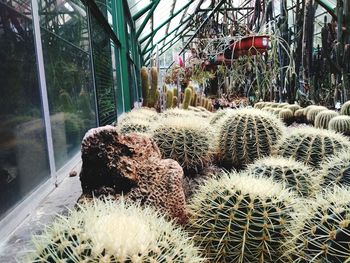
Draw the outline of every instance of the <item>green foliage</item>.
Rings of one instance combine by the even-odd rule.
[[[185,172],[193,171],[198,172],[208,165],[211,159],[212,153],[210,128],[207,122],[202,118],[189,115],[187,118],[183,116],[173,117],[168,117],[161,122],[159,126],[154,129],[152,137],[158,146],[164,158],[170,158],[176,160],[183,168]]]
[[[275,181],[282,183],[284,187],[288,188],[298,193],[302,197],[308,197],[313,196],[316,190],[319,190],[315,186],[317,183],[315,179],[316,177],[310,168],[302,164],[291,159],[287,159],[280,157],[266,157],[255,162],[255,163],[248,166],[248,173],[255,176],[259,177],[261,176],[272,179]]]
[[[189,207],[190,211],[189,230],[195,242],[202,250],[209,262],[225,263],[234,262],[267,263],[277,262],[282,253],[281,246],[284,240],[284,234],[290,223],[290,218],[292,195],[288,190],[283,188],[280,184],[266,178],[257,178],[243,174],[242,175],[232,173],[217,179],[210,179],[203,184],[190,201]]]
[[[327,129],[328,127],[328,125],[331,119],[339,115],[336,111],[328,110],[324,110],[317,114],[316,118],[315,119],[314,126],[317,128]]]
[[[350,115],[350,101],[348,101],[344,103],[341,108],[340,113],[340,114],[345,115]]]
[[[341,133],[345,135],[350,135],[350,116],[345,115],[342,115],[335,117],[330,120],[328,128],[337,132]]]
[[[188,86],[185,90],[183,105],[183,109],[188,109],[189,106],[191,101],[192,95],[192,91]]]
[[[282,156],[287,158],[291,157],[298,161],[299,161],[314,168],[319,169],[322,163],[326,158],[334,155],[339,153],[343,150],[350,149],[350,143],[347,138],[340,134],[331,131],[313,128],[298,128],[290,131],[287,135],[280,143],[277,148],[277,153]]]
[[[171,90],[167,90],[166,95],[166,108],[168,109],[173,107],[173,96],[174,98],[173,91]]]
[[[350,258],[350,226],[349,222],[350,214],[350,192],[349,188],[342,188],[336,187],[326,191],[323,195],[319,194],[316,199],[310,200],[306,210],[301,217],[296,219],[292,226],[291,232],[293,237],[289,243],[290,247],[285,248],[290,259],[288,262],[299,263],[316,263],[321,262],[328,263],[349,262]]]
[[[128,204],[123,201],[101,200],[96,199],[89,204],[79,205],[79,210],[70,210],[68,217],[62,216],[58,217],[51,226],[46,227],[45,231],[34,239],[35,249],[25,262],[45,263],[68,262],[125,262],[153,262],[157,263],[176,262],[190,262],[197,263],[205,261],[199,255],[198,251],[189,240],[186,234],[172,223],[168,221],[155,211],[148,208],[142,209],[136,204]]]
[[[240,109],[231,112],[220,124],[218,137],[219,153],[219,159],[224,166],[229,168],[230,167],[241,168],[246,165],[253,162],[257,159],[270,155],[272,149],[280,140],[282,138],[284,127],[283,123],[276,117],[267,112],[256,109]]]
[[[141,84],[142,90],[143,102],[143,106],[148,106],[149,87],[149,84],[148,71],[146,67],[142,67],[140,71],[141,75]]]
[[[345,151],[340,154],[327,159],[322,165],[322,170],[320,174],[322,175],[321,185],[323,188],[334,185],[343,186],[350,186],[350,151]]]

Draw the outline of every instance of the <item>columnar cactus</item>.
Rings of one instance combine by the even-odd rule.
[[[188,86],[185,90],[183,105],[183,109],[188,109],[188,107],[189,107],[192,96],[192,91]]]
[[[306,211],[302,217],[297,219],[293,224],[292,233],[294,237],[290,243],[292,247],[285,249],[291,258],[288,262],[300,263],[337,262],[349,262],[350,258],[350,226],[349,222],[350,214],[350,192],[349,188],[342,188],[336,187],[329,190],[322,195],[317,196],[314,200],[309,200],[310,203],[307,207]]]
[[[171,90],[167,90],[166,97],[166,107],[167,109],[172,108],[173,102],[173,91]]]
[[[321,185],[323,188],[334,185],[343,186],[350,186],[350,151],[345,151],[340,154],[327,159],[322,165],[322,170],[320,173],[322,177],[321,181]]]
[[[282,138],[284,126],[280,119],[267,112],[257,109],[240,109],[231,112],[224,121],[220,123],[218,138],[219,151],[218,156],[223,166],[230,168],[230,167],[241,168],[250,163],[252,163],[257,159],[265,156],[270,155],[272,149],[279,141]]]
[[[218,262],[222,263],[237,262],[264,263],[277,262],[282,253],[281,246],[284,240],[284,235],[290,223],[290,214],[292,207],[292,201],[293,197],[290,191],[284,188],[278,183],[266,178],[256,178],[252,176],[233,174],[225,175],[218,179],[209,179],[205,184],[201,186],[193,197],[189,206],[189,230],[193,237],[194,242],[201,248],[208,262]]]
[[[317,114],[316,118],[315,119],[314,126],[317,128],[328,129],[328,125],[331,119],[339,115],[336,111],[328,110],[324,110]]]
[[[208,165],[211,159],[212,153],[212,139],[209,124],[199,117],[192,116],[187,118],[179,117],[171,117],[164,119],[158,127],[154,129],[152,137],[158,146],[164,158],[170,158],[176,160],[183,168],[186,174],[193,171],[198,172]]]
[[[172,108],[176,108],[177,106],[178,101],[176,100],[178,100],[177,97],[178,96],[173,96],[172,104]]]
[[[95,199],[93,203],[79,205],[79,210],[71,210],[68,216],[62,216],[57,218],[52,225],[47,227],[42,235],[34,237],[35,251],[28,255],[29,259],[25,262],[45,263],[68,262],[118,262],[122,263],[131,262],[191,262],[195,263],[204,262],[198,251],[190,241],[185,233],[155,211],[149,208],[141,209],[138,205],[126,203],[122,200],[117,202],[110,200],[101,200]]]
[[[152,67],[151,70],[151,88],[149,91],[148,106],[151,107],[155,107],[157,101],[159,97],[158,84],[158,74],[157,69],[156,67]],[[158,90],[158,94],[157,92]]]
[[[333,130],[341,133],[345,135],[350,135],[350,116],[345,115],[341,115],[336,117],[335,117],[330,120],[328,128],[331,130]]]
[[[291,189],[299,194],[300,196],[305,197],[313,196],[318,189],[316,186],[318,182],[316,181],[317,177],[310,168],[306,166],[299,162],[281,157],[268,157],[261,159],[252,164],[248,166],[248,173],[257,177],[262,176],[267,178],[271,178],[275,181],[282,183],[284,187]]]
[[[328,157],[338,154],[344,150],[350,149],[350,143],[347,138],[340,134],[336,133],[332,131],[313,128],[307,127],[309,128],[301,128],[295,129],[289,132],[285,138],[281,141],[277,148],[277,154],[287,158],[291,157],[298,161],[299,161],[316,169],[320,168],[322,162]]]
[[[281,109],[283,110],[279,111],[278,115],[283,121],[285,123],[288,125],[289,125],[294,121],[294,117],[293,112],[289,109]]]
[[[198,96],[196,92],[195,91],[192,95],[191,106],[196,107],[197,105]]]
[[[322,106],[315,106],[311,108],[307,111],[306,118],[308,122],[314,124],[315,119],[317,115],[318,114],[323,111],[327,110],[328,109]]]
[[[350,101],[348,101],[344,103],[341,108],[340,113],[340,114],[345,115],[350,115]]]
[[[149,87],[148,71],[146,67],[142,67],[140,71],[141,75],[141,80],[142,92],[143,102],[143,106],[148,106]]]

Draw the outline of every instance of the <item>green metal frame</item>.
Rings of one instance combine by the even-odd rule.
[[[151,9],[154,3],[152,2],[150,3],[145,7],[137,12],[137,13],[132,16],[132,18],[135,22],[138,19],[148,11]]]
[[[146,17],[143,21],[138,30],[137,31],[136,36],[138,39],[141,34],[143,30],[147,24],[149,20],[153,14],[155,10],[160,2],[160,0],[155,0],[152,2],[152,6]],[[118,0],[120,1],[122,0]]]

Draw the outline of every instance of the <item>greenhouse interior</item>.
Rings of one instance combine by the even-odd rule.
[[[109,262],[117,263],[350,263],[350,1],[342,0],[0,0],[0,262],[47,263]]]

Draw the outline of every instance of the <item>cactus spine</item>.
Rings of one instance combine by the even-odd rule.
[[[314,124],[315,119],[317,115],[318,114],[323,111],[327,110],[328,109],[322,106],[314,106],[312,107],[307,111],[306,118],[309,123]]]
[[[166,97],[166,108],[168,109],[173,107],[173,91],[169,90],[167,90]]]
[[[188,109],[188,107],[189,107],[192,95],[192,91],[188,86],[185,90],[183,105],[183,109]]]
[[[337,132],[341,133],[345,135],[350,135],[350,116],[345,115],[342,115],[335,117],[330,120],[328,128]]]
[[[318,128],[327,129],[328,127],[328,125],[331,119],[339,115],[337,112],[330,110],[325,110],[319,113],[318,113],[315,119],[315,127]]]
[[[146,67],[142,67],[141,70],[141,82],[142,90],[143,102],[143,106],[148,106],[149,87],[148,71]]]
[[[293,112],[289,109],[282,109],[278,114],[281,119],[288,125],[289,125],[293,122],[294,118]]]
[[[344,103],[341,108],[340,113],[340,114],[345,115],[350,115],[350,101],[348,101]]]

